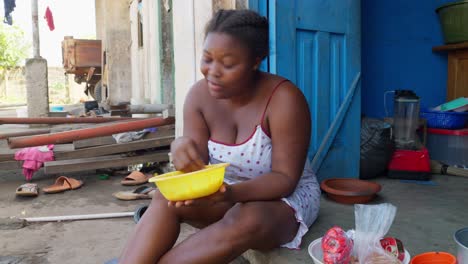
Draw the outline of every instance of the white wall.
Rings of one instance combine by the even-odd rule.
[[[183,105],[187,94],[191,86],[198,80],[204,78],[200,71],[200,61],[203,49],[204,35],[204,28],[206,24],[211,18],[215,10],[220,8],[229,9],[235,9],[237,4],[239,8],[247,5],[245,1],[227,0],[173,0],[173,20],[174,40],[175,94],[176,128],[176,136],[181,136],[183,133]]]
[[[157,1],[145,0],[141,2],[142,5],[141,14],[143,22],[143,46],[139,48],[138,35],[138,1],[134,0],[130,3],[129,17],[130,15],[131,40],[131,56],[132,78],[132,91],[131,104],[138,104],[150,103],[154,104],[161,103],[161,87],[160,48],[160,23],[159,8]]]
[[[203,42],[203,27],[212,15],[212,0],[173,0],[173,7],[174,53],[174,61],[175,71],[174,70],[175,85],[176,136],[183,135],[183,106],[185,98],[190,87],[198,80],[202,78],[199,68],[199,63],[201,55]]]
[[[106,73],[103,77],[103,83],[107,85],[108,93],[107,104],[114,105],[123,102],[129,102],[131,97],[132,75],[131,63],[130,59],[131,49],[130,21],[129,14],[129,2],[126,0],[96,0],[96,9],[97,27],[99,27],[98,36],[102,41],[103,51],[106,51],[107,62]]]

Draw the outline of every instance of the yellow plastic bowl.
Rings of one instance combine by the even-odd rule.
[[[210,195],[218,191],[222,184],[224,179],[225,168],[231,164],[228,163],[222,163],[218,164],[210,165],[205,166],[205,169],[189,173],[184,173],[180,171],[176,171],[160,175],[155,176],[149,179],[149,182],[154,182],[165,198],[170,201],[178,201],[194,199]]]

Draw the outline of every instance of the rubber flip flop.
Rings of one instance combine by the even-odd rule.
[[[113,192],[113,196],[120,200],[128,200],[147,199],[151,199],[153,196],[157,188],[153,187],[145,186],[141,186],[132,191],[122,191],[114,193]]]
[[[135,210],[134,215],[134,222],[137,224],[143,215],[146,211],[148,209],[149,205],[141,205]]]
[[[83,184],[83,182],[70,177],[60,176],[61,177],[57,178],[54,184],[47,187],[43,188],[43,192],[46,193],[56,193],[63,192],[68,190],[72,190],[80,188]]]
[[[121,181],[121,184],[125,186],[131,186],[143,184],[148,182],[148,179],[152,177],[152,175],[150,174],[145,175],[144,173],[137,171],[133,171]]]
[[[38,196],[38,188],[37,184],[33,183],[27,183],[20,185],[16,190],[16,195],[21,196],[29,197],[33,197]]]

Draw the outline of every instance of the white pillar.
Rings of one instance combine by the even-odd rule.
[[[33,52],[34,58],[39,58],[40,56],[40,42],[39,35],[38,16],[38,0],[31,0],[31,4],[32,24],[33,46]]]
[[[32,58],[26,60],[25,70],[26,80],[27,99],[28,117],[44,117],[48,116],[49,110],[48,81],[47,60],[40,58]],[[32,125],[33,127],[38,125]]]
[[[43,117],[48,116],[49,110],[48,83],[48,77],[47,60],[46,60],[40,56],[40,46],[38,20],[38,0],[31,0],[32,27],[33,43],[33,58],[27,59],[25,64],[27,100],[28,117]],[[31,127],[42,126],[40,125],[31,125]]]

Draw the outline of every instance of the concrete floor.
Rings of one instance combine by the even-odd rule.
[[[456,255],[456,247],[453,237],[455,231],[468,225],[468,208],[467,204],[468,178],[440,175],[434,175],[432,181],[435,185],[425,185],[382,178],[374,180],[382,185],[383,189],[373,204],[387,202],[394,204],[398,209],[394,222],[387,235],[399,238],[412,256],[426,251],[445,251]],[[131,217],[116,219],[108,219],[53,223],[32,224],[19,228],[0,222],[0,264],[13,263],[101,263],[118,256],[128,236],[135,225]],[[111,196],[113,192],[121,190],[132,190],[132,187],[121,186],[119,182],[123,176],[111,176],[109,180],[100,180],[94,171],[66,175],[82,179],[86,184],[80,189],[58,194],[41,194],[35,198],[16,197],[14,191],[21,184],[25,182],[20,170],[14,171],[0,171],[0,220],[12,217],[31,217],[65,215],[122,212],[134,211],[139,205],[148,204],[150,200],[120,201]],[[244,256],[248,261],[239,258],[235,263],[313,263],[307,252],[307,246],[315,239],[322,236],[331,226],[338,225],[346,229],[354,228],[354,206],[338,204],[322,195],[319,217],[304,239],[301,250],[293,250],[281,249],[266,253],[248,251]],[[52,184],[57,175],[44,175],[41,169],[33,178],[40,188]],[[196,231],[192,227],[184,226],[181,239]],[[11,129],[0,124],[0,131]],[[0,142],[0,148],[5,146],[5,142]]]
[[[398,207],[397,215],[388,235],[400,238],[412,256],[427,251],[446,251],[456,255],[456,247],[452,237],[455,231],[467,225],[468,213],[466,202],[468,187],[468,179],[456,177],[437,175],[433,177],[434,186],[409,183],[381,178],[376,181],[383,185],[383,190],[373,203],[389,202]],[[89,220],[70,222],[31,224],[18,230],[8,226],[0,227],[0,263],[80,263],[103,263],[107,260],[118,255],[127,237],[135,225],[131,217],[116,219]],[[123,212],[134,211],[137,206],[148,203],[148,200],[128,201],[118,201],[110,195],[116,191],[133,189],[119,185],[122,176],[113,176],[108,180],[100,180],[93,172],[69,175],[83,180],[86,184],[80,189],[58,194],[41,194],[35,198],[15,197],[14,189],[25,181],[20,171],[2,171],[0,175],[0,218],[17,217],[28,217]],[[338,225],[346,229],[354,228],[354,207],[335,203],[323,195],[321,200],[322,204],[319,217],[305,238],[301,250],[290,250],[282,249],[267,253],[247,252],[244,257],[252,263],[312,263],[307,251],[308,243],[321,236],[333,225]],[[33,179],[41,188],[53,183],[54,177],[42,175],[40,171]],[[196,230],[185,225],[182,236],[186,237]]]
[[[412,183],[405,183],[398,180],[383,178],[379,178],[374,181],[381,184],[383,188],[379,195],[371,204],[390,203],[397,207],[396,217],[387,235],[399,238],[412,256],[429,251],[443,251],[448,252],[456,256],[456,245],[453,239],[454,231],[468,226],[468,178],[442,175],[433,175],[432,182],[436,185],[424,185]],[[322,194],[320,214],[303,241],[303,246],[300,251],[282,249],[266,254],[253,254],[260,262],[251,261],[251,263],[311,263],[306,247],[314,240],[320,237],[331,227],[335,225],[341,226],[346,230],[354,228],[354,206],[339,204],[332,201]],[[245,256],[250,260],[250,256]]]

